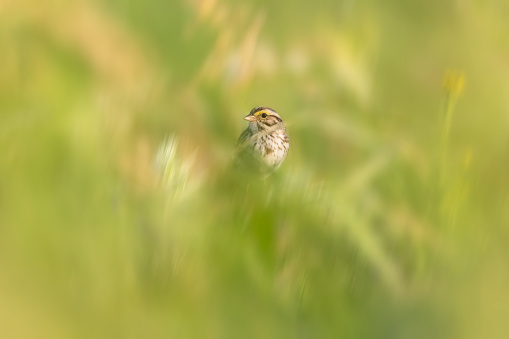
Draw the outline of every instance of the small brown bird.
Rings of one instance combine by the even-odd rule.
[[[249,121],[249,126],[243,131],[238,140],[237,167],[247,168],[248,170],[252,170],[264,172],[271,171],[278,169],[288,153],[289,147],[289,139],[282,119],[277,112],[272,109],[267,107],[260,106],[252,109],[251,111],[244,119]]]

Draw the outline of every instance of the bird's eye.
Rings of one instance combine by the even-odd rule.
[[[267,116],[267,114],[266,113],[262,113],[262,118],[266,118]]]

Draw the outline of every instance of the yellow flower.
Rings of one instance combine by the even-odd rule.
[[[460,96],[463,90],[465,83],[465,77],[463,72],[460,72],[448,70],[444,77],[443,83],[443,87],[448,94],[455,97]]]

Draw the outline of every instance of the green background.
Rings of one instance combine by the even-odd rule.
[[[505,1],[312,1],[155,0],[139,1],[37,1],[19,0],[0,3],[0,337],[9,337],[258,338],[506,338],[509,333],[509,228],[508,161],[509,100],[509,4]],[[274,107],[284,119],[291,140],[290,153],[278,172],[265,181],[231,169],[237,137],[248,124],[241,118],[258,105]]]

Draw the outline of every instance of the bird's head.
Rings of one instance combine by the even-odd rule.
[[[259,106],[252,109],[251,111],[244,119],[250,122],[251,129],[261,131],[259,130],[264,130],[276,125],[277,123],[282,125],[283,121],[277,112],[270,108],[261,106]]]

